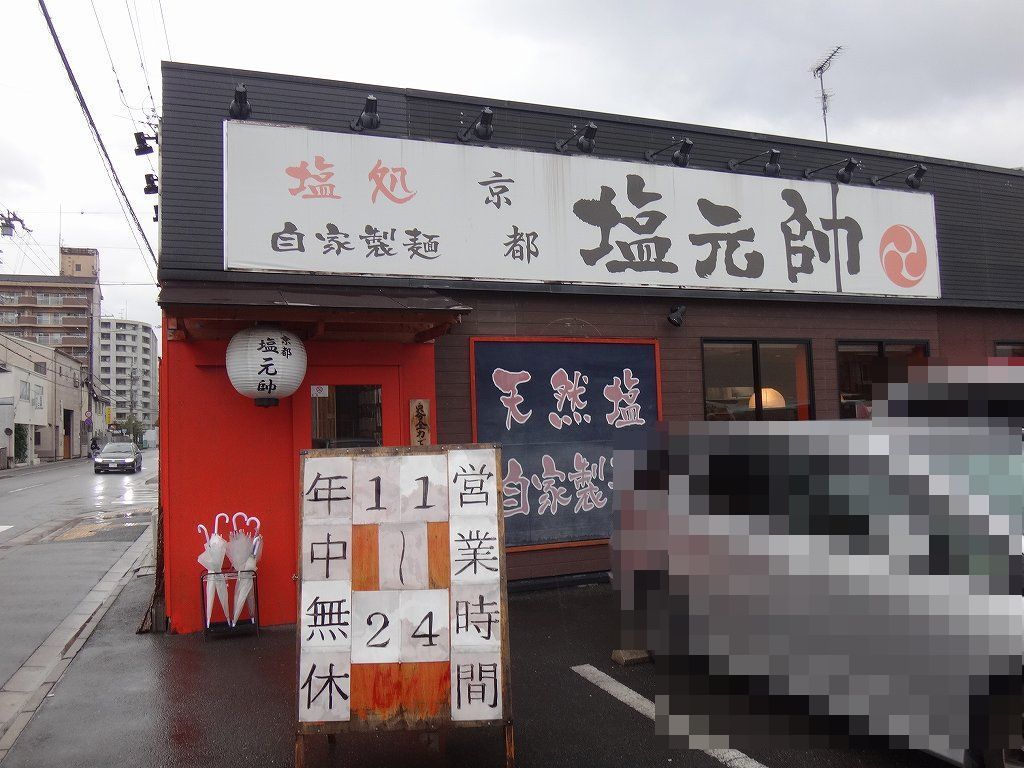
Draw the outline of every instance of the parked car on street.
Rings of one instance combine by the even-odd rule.
[[[133,442],[116,442],[107,444],[94,459],[94,472],[97,474],[114,471],[124,471],[135,473],[142,469],[142,453]]]

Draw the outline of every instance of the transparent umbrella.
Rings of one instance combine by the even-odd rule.
[[[253,552],[253,541],[258,529],[252,532],[247,529],[251,522],[255,521],[258,527],[259,522],[257,518],[248,516],[243,512],[237,512],[232,518],[232,529],[227,542],[227,555],[233,568],[237,571],[244,570],[244,566]],[[243,528],[238,527],[239,518],[243,519]]]
[[[263,537],[258,534],[258,519],[257,522],[257,534],[253,541],[252,551],[240,571],[237,581],[234,599],[234,610],[232,618],[232,627],[236,624],[244,607],[248,606],[250,616],[254,616],[255,605],[252,593],[253,589],[253,573],[257,570],[257,565],[262,553]],[[249,518],[254,521],[257,518]]]
[[[197,557],[198,561],[211,575],[206,582],[206,627],[211,624],[215,593],[223,609],[225,617],[229,617],[229,609],[226,580],[221,574],[227,543],[218,531],[219,520],[222,515],[227,520],[229,516],[225,513],[219,513],[215,518],[213,535],[204,525],[197,526],[198,532],[203,533],[206,538],[203,552]]]

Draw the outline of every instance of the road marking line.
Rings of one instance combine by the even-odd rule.
[[[573,671],[633,709],[652,720],[655,718],[655,707],[654,703],[608,675],[589,664],[571,667]],[[736,749],[707,749],[702,751],[730,768],[765,768],[767,767]]]
[[[12,489],[9,493],[13,493],[33,488],[40,487],[46,484],[44,483],[35,484],[16,489]]]
[[[14,527],[11,525],[0,525],[0,533],[12,528]]]

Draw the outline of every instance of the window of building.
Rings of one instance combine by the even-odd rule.
[[[33,385],[33,396],[32,400],[34,409],[43,409],[43,387],[40,385]]]
[[[908,365],[924,361],[929,355],[928,341],[839,341],[837,345],[837,356],[840,405],[840,418],[847,419],[859,418],[865,419],[871,416],[872,384],[890,381],[903,375],[898,373]]]
[[[21,401],[30,401],[31,397],[31,384],[27,381],[20,381],[20,392],[19,396]]]
[[[83,266],[79,263],[74,264],[74,271],[76,272],[80,272],[81,270],[81,266]]]
[[[37,429],[34,432],[34,445],[39,448],[41,444],[41,430]]]
[[[995,342],[995,356],[1000,357],[1024,357],[1024,342]]]
[[[40,362],[34,362],[34,368],[35,372],[41,374],[45,375],[47,372],[47,365],[45,361]]]
[[[705,418],[709,420],[808,420],[814,418],[809,343],[804,341],[748,340],[715,340],[703,342]]]
[[[0,292],[0,304],[14,304],[20,302],[20,294],[16,292]]]

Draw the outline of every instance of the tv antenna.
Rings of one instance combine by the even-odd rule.
[[[828,136],[827,113],[829,108],[830,100],[833,95],[831,91],[827,91],[824,86],[824,74],[831,66],[842,50],[842,46],[836,46],[829,55],[819,62],[811,71],[814,77],[819,80],[820,86],[820,97],[821,107],[825,136],[825,141],[828,142]]]

